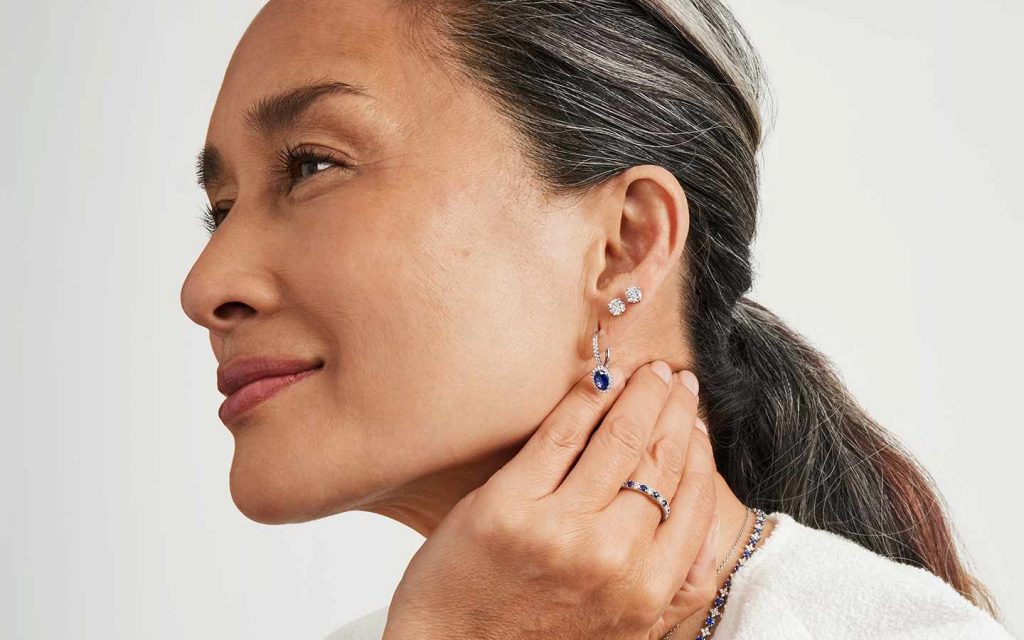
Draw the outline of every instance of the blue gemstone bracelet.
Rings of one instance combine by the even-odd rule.
[[[733,577],[752,555],[760,539],[764,521],[768,515],[762,510],[756,507],[752,509],[756,514],[754,528],[749,540],[736,564],[724,582],[712,604],[704,623],[695,640],[705,640],[711,636],[726,604],[732,584]]]
[[[762,510],[756,507],[752,509],[755,515],[755,522],[753,531],[736,564],[727,577],[714,600],[712,605],[695,640],[706,640],[711,637],[720,618],[730,592],[734,575],[746,562],[754,552],[760,539],[764,521],[768,515]],[[674,626],[669,632],[662,636],[662,640],[672,635],[675,630]]]

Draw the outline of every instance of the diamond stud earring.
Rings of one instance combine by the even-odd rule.
[[[615,298],[608,303],[608,308],[610,312],[613,316],[619,316],[625,311],[626,307],[624,302],[619,298]]]
[[[622,299],[618,298],[615,298],[608,303],[609,312],[614,316],[618,316],[625,312],[626,306]],[[631,303],[638,303],[642,298],[642,293],[639,287],[635,286],[630,286],[625,293],[626,299]]]

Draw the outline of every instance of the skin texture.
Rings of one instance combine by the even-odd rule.
[[[658,357],[678,371],[693,360],[678,324],[680,262],[690,218],[684,191],[671,173],[652,164],[633,167],[578,198],[547,196],[515,146],[512,130],[485,95],[460,77],[417,54],[408,41],[404,12],[386,0],[275,0],[262,7],[230,59],[206,136],[223,158],[222,179],[207,189],[212,206],[230,211],[190,270],[180,293],[184,313],[207,330],[219,364],[241,355],[320,359],[324,368],[249,410],[227,425],[236,443],[229,476],[232,499],[245,516],[262,523],[302,522],[352,510],[375,512],[397,520],[429,537],[451,508],[511,459],[568,391],[594,365],[590,338],[600,322],[602,347],[613,346],[612,363],[630,371]],[[320,98],[293,127],[268,135],[247,129],[245,112],[262,97],[326,78],[365,86],[368,96],[331,95]],[[351,165],[304,163],[308,175],[285,193],[271,173],[284,146],[302,144]],[[722,530],[717,559],[726,552],[744,517],[743,507],[716,474],[717,508]],[[606,306],[633,284],[643,289],[644,299],[616,318]]]

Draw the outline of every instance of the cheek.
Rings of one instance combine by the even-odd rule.
[[[578,277],[568,275],[564,255],[552,248],[552,237],[537,239],[517,212],[503,209],[507,200],[498,194],[470,190],[467,185],[435,185],[408,188],[417,197],[398,199],[378,193],[333,208],[345,214],[317,214],[323,222],[298,263],[302,281],[317,284],[306,292],[302,307],[313,310],[331,339],[337,367],[334,410],[355,420],[376,440],[401,440],[429,451],[443,446],[442,456],[470,456],[521,433],[523,426],[493,424],[517,413],[505,407],[512,403],[525,404],[534,391],[572,369],[563,365],[578,343],[573,300],[578,299]]]
[[[507,253],[506,244],[487,241],[491,236],[477,214],[449,201],[416,207],[391,204],[383,211],[375,207],[372,221],[366,208],[357,217],[333,218],[326,232],[319,233],[298,265],[295,277],[318,285],[304,292],[300,305],[317,317],[317,323],[327,331],[337,368],[333,398],[336,411],[356,421],[372,438],[382,441],[401,439],[413,450],[445,446],[441,456],[469,454],[454,443],[466,442],[457,432],[476,433],[489,414],[479,411],[479,407],[493,407],[492,398],[501,394],[501,385],[511,382],[519,365],[529,357],[516,338],[523,319],[518,312],[529,306],[521,294],[534,288]],[[451,462],[438,458],[435,463]]]

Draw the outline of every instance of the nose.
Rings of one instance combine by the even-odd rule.
[[[181,308],[192,321],[219,335],[226,334],[243,321],[258,314],[270,314],[278,304],[279,295],[269,266],[272,262],[264,257],[266,243],[260,243],[258,238],[244,234],[242,226],[232,226],[225,223],[211,238],[184,281],[180,295]]]

